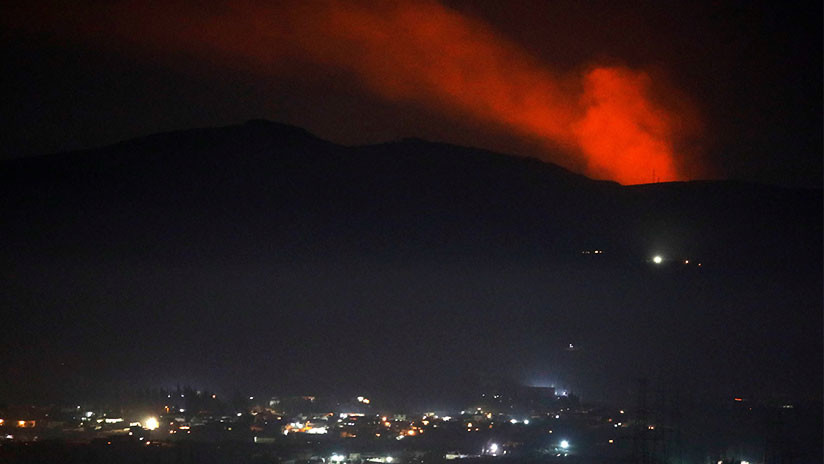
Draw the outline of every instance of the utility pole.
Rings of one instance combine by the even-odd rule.
[[[650,464],[650,459],[647,440],[648,424],[647,393],[647,378],[640,378],[639,383],[636,413],[634,440],[634,462],[638,464]]]

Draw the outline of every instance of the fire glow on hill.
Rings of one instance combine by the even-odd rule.
[[[668,91],[647,72],[616,65],[589,64],[574,72],[558,73],[482,22],[433,1],[373,2],[340,2],[331,0],[274,5],[262,2],[224,2],[205,8],[186,2],[117,2],[74,8],[70,14],[54,14],[61,9],[51,8],[38,19],[44,28],[84,40],[93,40],[137,54],[192,56],[229,68],[253,72],[263,78],[290,72],[290,62],[307,62],[352,74],[366,89],[390,101],[411,103],[457,118],[469,118],[546,144],[548,153],[560,147],[566,159],[548,159],[594,178],[613,180],[625,184],[683,180],[699,173],[685,173],[684,165],[696,165],[684,147],[698,127],[687,102]],[[18,17],[18,24],[29,24]]]

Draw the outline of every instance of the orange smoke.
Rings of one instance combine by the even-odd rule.
[[[546,143],[548,161],[560,163],[594,178],[615,180],[623,184],[684,180],[683,166],[696,163],[677,150],[685,138],[686,117],[672,110],[683,106],[683,102],[663,101],[653,97],[654,83],[647,73],[617,66],[596,66],[576,75],[559,75],[477,19],[470,18],[433,1],[322,1],[283,5],[237,2],[214,5],[205,10],[189,3],[173,3],[120,2],[84,12],[75,9],[68,18],[54,14],[52,25],[65,32],[117,41],[119,47],[142,47],[157,52],[193,55],[228,66],[271,75],[288,72],[292,63],[306,61],[350,72],[370,90],[389,100],[410,102],[458,117],[474,118]],[[558,149],[568,155],[558,160]]]

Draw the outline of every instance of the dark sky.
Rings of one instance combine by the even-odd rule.
[[[702,178],[731,178],[794,186],[820,186],[822,177],[822,11],[820,2],[807,2],[789,7],[772,2],[529,2],[465,1],[408,3],[405,9],[366,1],[343,6],[334,2],[268,7],[245,3],[199,5],[194,2],[115,3],[79,2],[66,9],[57,2],[37,2],[5,11],[2,38],[6,82],[2,104],[2,157],[9,158],[100,145],[159,131],[227,124],[260,117],[302,126],[322,137],[351,145],[415,136],[539,157],[590,175],[636,184],[664,176],[662,180]],[[676,172],[656,161],[638,162],[642,174],[624,175],[608,166],[587,166],[579,152],[605,150],[584,136],[546,122],[565,119],[572,99],[559,103],[553,98],[532,117],[529,102],[557,90],[578,97],[589,69],[621,70],[626,87],[609,87],[620,94],[641,88],[652,110],[632,116],[643,128],[667,119],[667,127],[650,129],[672,148]],[[598,125],[591,130],[612,145],[614,133]],[[607,149],[605,163],[623,165]],[[500,105],[499,92],[518,102]],[[646,84],[635,79],[641,73],[650,79]]]

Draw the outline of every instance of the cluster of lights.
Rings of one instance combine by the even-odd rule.
[[[597,250],[585,250],[581,251],[581,254],[603,254],[604,252],[604,251],[600,249],[595,249]]]
[[[652,263],[660,265],[666,261],[668,260],[661,255],[656,255],[651,258]],[[685,265],[689,265],[692,261],[689,259],[683,259],[681,262]],[[702,267],[702,262],[701,264],[700,262],[695,264],[698,267]]]

